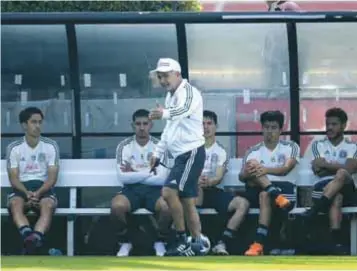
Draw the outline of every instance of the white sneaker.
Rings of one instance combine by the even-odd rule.
[[[156,255],[156,256],[160,256],[160,257],[164,256],[164,255],[166,252],[165,244],[162,242],[156,242],[154,243],[154,247]]]
[[[213,254],[218,255],[225,255],[223,256],[229,255],[228,250],[227,252],[226,246],[223,242],[219,242],[212,250]]]
[[[117,257],[125,257],[129,256],[130,252],[131,251],[133,247],[131,243],[122,243],[118,252],[117,253]]]

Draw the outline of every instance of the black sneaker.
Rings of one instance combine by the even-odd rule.
[[[29,236],[25,238],[24,243],[24,254],[27,255],[32,255],[36,254],[37,246],[37,239],[35,235],[34,234],[30,234]]]
[[[308,220],[311,220],[318,214],[314,208],[311,208],[302,213],[301,214],[302,217]]]
[[[180,256],[184,256],[188,257],[195,256],[201,256],[204,254],[201,251],[201,244],[199,243],[191,243],[185,250],[180,253]]]
[[[187,241],[181,240],[177,240],[173,245],[169,247],[164,255],[165,256],[184,256],[180,254],[186,250],[190,247],[190,245]]]

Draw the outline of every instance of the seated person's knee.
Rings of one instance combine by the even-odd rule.
[[[40,201],[40,206],[41,210],[46,210],[53,211],[55,209],[56,205],[54,200],[50,198],[45,198]]]
[[[228,210],[229,211],[238,210],[244,212],[246,212],[249,208],[250,205],[248,200],[245,198],[238,196],[236,196],[231,202],[229,205]]]
[[[260,191],[259,198],[259,202],[260,206],[263,206],[270,205],[270,198],[268,192],[264,191],[262,191],[261,193]]]
[[[162,196],[165,201],[169,201],[174,195],[175,191],[172,189],[167,187],[163,187],[162,192]]]
[[[166,214],[169,213],[169,209],[167,204],[165,200],[161,197],[157,200],[156,206],[158,207],[155,209],[161,213],[162,213]]]
[[[111,212],[120,213],[124,213],[128,212],[130,207],[129,204],[128,200],[124,197],[120,195],[113,198],[111,204]]]
[[[249,201],[245,198],[241,197],[237,197],[238,201],[238,208],[239,208],[245,211],[245,212],[248,211],[248,210],[250,206],[250,205]]]
[[[334,198],[333,202],[332,203],[331,207],[339,208],[342,207],[343,201],[343,195],[340,193],[338,193]]]
[[[350,176],[349,172],[345,169],[340,168],[340,169],[337,170],[336,174],[337,180],[345,183],[346,182],[349,180],[350,180]]]
[[[14,212],[18,212],[23,211],[25,207],[25,203],[23,199],[22,198],[14,197],[16,198],[12,198],[9,202],[9,205],[8,205],[11,211]]]

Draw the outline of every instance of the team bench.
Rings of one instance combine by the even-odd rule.
[[[55,215],[67,217],[67,256],[74,256],[74,224],[76,216],[102,216],[109,215],[111,209],[107,208],[77,208],[76,204],[77,200],[77,189],[87,187],[118,187],[118,181],[116,171],[116,163],[115,159],[61,159],[59,179],[56,185],[58,187],[69,188],[69,208],[57,208]],[[313,175],[308,165],[308,161],[302,159],[299,165],[288,176],[284,177],[286,181],[296,180],[295,182],[297,186],[311,186],[313,181]],[[238,176],[241,166],[242,158],[232,158],[229,163],[227,172],[224,179],[221,184],[222,188],[243,188],[243,184],[238,181]],[[342,213],[351,215],[350,232],[351,255],[357,255],[357,207],[344,207]],[[8,179],[5,160],[1,160],[1,188],[11,187]],[[201,215],[212,215],[218,213],[213,209],[199,209]],[[147,215],[152,213],[145,209],[139,209],[133,214],[140,215]],[[295,215],[304,212],[306,208],[294,208],[290,214]],[[8,216],[8,210],[2,206],[1,211],[2,216]],[[259,209],[250,209],[249,214],[259,214]]]

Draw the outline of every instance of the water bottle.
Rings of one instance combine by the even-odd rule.
[[[52,256],[62,256],[63,254],[61,251],[61,250],[54,248],[50,248],[48,252],[49,255]]]

